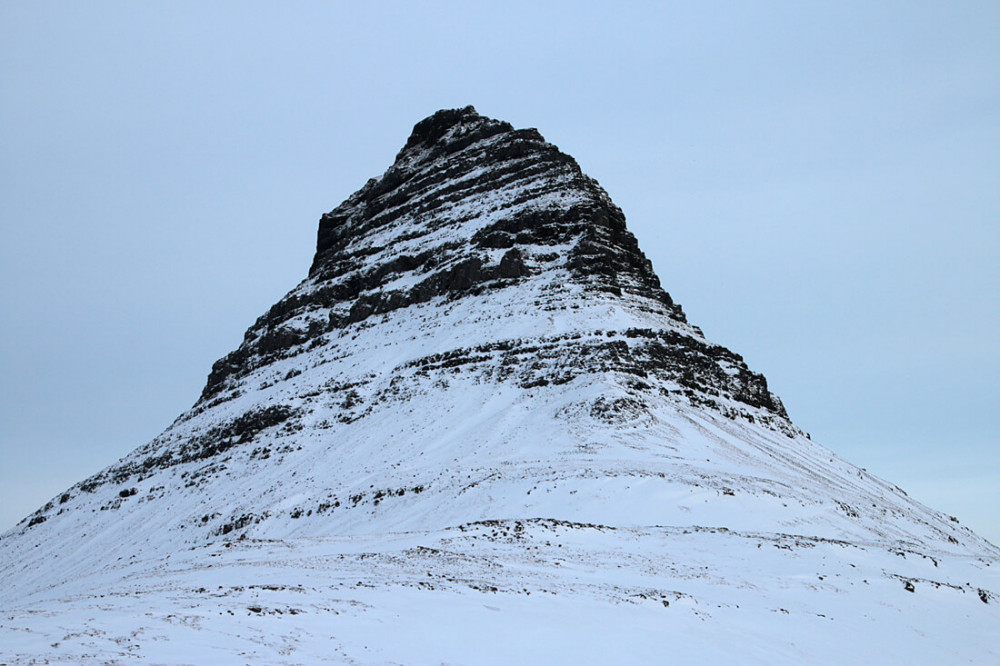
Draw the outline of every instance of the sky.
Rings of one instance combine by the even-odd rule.
[[[996,2],[493,2],[360,3],[42,2],[0,3],[0,532],[59,493],[154,437],[196,401],[213,362],[239,345],[244,329],[308,273],[319,217],[388,167],[416,122],[439,109],[473,105],[486,115],[539,130],[600,182],[619,206],[665,287],[709,338],[741,354],[783,400],[794,422],[830,449],[1000,544],[1000,20]]]

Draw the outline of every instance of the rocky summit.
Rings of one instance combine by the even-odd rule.
[[[792,423],[781,402],[739,355],[709,341],[665,291],[609,194],[534,129],[518,129],[468,108],[439,111],[418,123],[391,166],[321,218],[308,277],[252,324],[239,347],[213,365],[201,397],[157,438],[57,496],[0,538],[0,663],[266,663],[427,664],[594,663],[994,663],[1000,660],[1000,551],[962,526],[829,452]]]

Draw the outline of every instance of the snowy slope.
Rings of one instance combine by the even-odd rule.
[[[310,275],[250,328],[241,347],[214,365],[201,399],[155,440],[61,495],[0,538],[0,655],[4,661],[261,663],[694,663],[991,663],[1000,659],[1000,551],[965,528],[830,453],[791,423],[780,402],[739,356],[708,341],[663,290],[608,195],[568,157],[535,133],[481,116],[470,108],[441,112],[419,123],[391,168],[322,218]]]

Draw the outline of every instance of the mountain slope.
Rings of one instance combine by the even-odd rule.
[[[153,441],[62,494],[0,539],[0,635],[15,659],[205,661],[262,661],[360,663],[509,663],[513,661],[667,661],[667,657],[834,663],[892,658],[987,661],[998,656],[998,550],[960,525],[828,452],[791,423],[780,401],[738,355],[708,341],[664,291],[610,197],[569,158],[532,130],[518,130],[467,108],[439,112],[419,123],[391,167],[321,219],[310,275],[250,327],[240,347],[214,365],[199,401]]]

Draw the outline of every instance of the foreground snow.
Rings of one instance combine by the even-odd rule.
[[[125,561],[32,596],[0,614],[4,660],[83,664],[123,662],[243,664],[352,663],[356,664],[667,663],[844,664],[848,663],[989,664],[1000,659],[1000,603],[965,582],[988,580],[996,590],[999,562],[970,557],[934,557],[890,549],[784,535],[666,527],[621,529],[540,519],[480,523],[442,531],[356,537],[243,541],[193,548],[163,560]]]
[[[60,546],[3,538],[6,565],[0,575],[0,661],[11,663],[341,663],[345,664],[676,663],[842,664],[846,663],[989,664],[1000,658],[1000,558],[989,544],[806,439],[715,416],[664,399],[633,419],[600,427],[578,405],[613,394],[609,386],[577,386],[575,391],[524,393],[455,379],[449,388],[422,396],[438,418],[376,409],[356,437],[318,437],[311,448],[268,461],[247,486],[243,472],[178,494],[157,513],[154,501],[129,496],[118,509],[68,512],[57,517],[81,537]],[[272,516],[241,531],[215,535],[185,521],[225,498],[237,514],[267,505]],[[319,511],[317,477],[331,488],[353,487],[339,506]],[[393,447],[397,464],[378,460],[407,434],[437,447]],[[86,533],[89,516],[117,515],[103,533]],[[339,455],[318,455],[319,443],[334,440]]]

